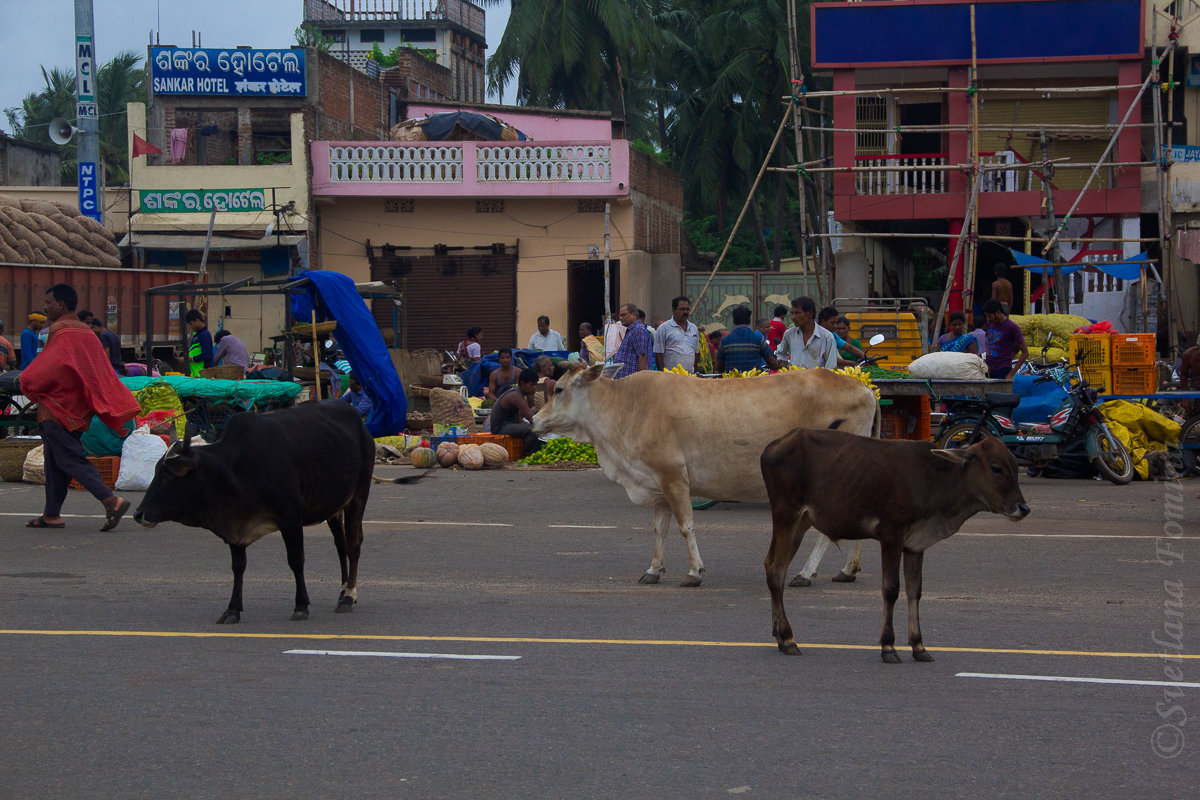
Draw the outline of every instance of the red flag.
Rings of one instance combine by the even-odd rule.
[[[135,134],[133,136],[133,147],[132,154],[134,158],[142,155],[155,154],[163,154],[162,150]]]

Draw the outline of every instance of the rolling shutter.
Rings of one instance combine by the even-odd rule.
[[[1015,123],[1021,125],[1047,125],[1048,155],[1051,159],[1065,157],[1076,163],[1095,163],[1103,153],[1109,137],[1102,131],[1054,133],[1055,124],[1103,124],[1109,122],[1109,99],[1105,97],[1061,98],[1024,98],[1020,100],[988,97],[980,106],[980,126],[1007,128]],[[1025,161],[1042,161],[1037,132],[1017,131],[1013,135],[1011,147]],[[1088,176],[1089,169],[1059,169],[1052,180],[1058,189],[1077,189],[1082,187]],[[980,152],[996,152],[1006,149],[1007,133],[1003,130],[982,130],[979,148]],[[1107,170],[1100,170],[1091,188],[1107,188]],[[1040,182],[1034,179],[1033,190],[1041,190]],[[1021,188],[1026,189],[1025,176],[1021,175]]]
[[[516,347],[516,254],[485,254],[414,256],[385,254],[371,257],[371,280],[389,281],[406,278],[407,335],[409,350],[428,348],[453,351],[469,327],[478,325],[483,331],[481,343],[485,354],[503,346]],[[381,330],[392,326],[391,300],[372,300],[373,315]]]

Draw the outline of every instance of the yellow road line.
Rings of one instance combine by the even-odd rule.
[[[163,631],[63,630],[0,629],[0,635],[127,637],[170,638],[328,640],[534,644],[642,645],[659,646],[749,648],[775,647],[774,642],[746,642],[674,640],[591,639],[575,638],[402,635],[256,633]],[[1168,655],[1172,658],[1200,660],[1200,654],[1167,654],[1156,652],[1114,652],[1046,649],[955,647],[929,647],[929,651],[989,654],[1045,655],[1114,658],[1139,658],[1158,659]],[[879,650],[878,645],[822,643],[798,643],[800,648],[846,650]]]

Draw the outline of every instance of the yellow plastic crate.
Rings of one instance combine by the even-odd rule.
[[[1112,366],[1112,337],[1107,334],[1071,334],[1069,338],[1069,359],[1072,364],[1077,364],[1086,369],[1092,369]]]
[[[1084,379],[1088,384],[1097,389],[1103,394],[1111,394],[1113,385],[1113,371],[1111,367],[1107,366],[1101,367],[1082,367],[1081,371]]]

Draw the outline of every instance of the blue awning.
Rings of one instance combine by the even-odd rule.
[[[1063,274],[1070,274],[1088,267],[1093,267],[1103,273],[1127,281],[1136,281],[1140,279],[1142,270],[1150,265],[1148,254],[1143,252],[1131,258],[1116,262],[1108,261],[1064,263],[1060,265]],[[1051,273],[1055,265],[1048,261],[1022,252],[1009,249],[1018,267],[1029,269],[1037,269],[1046,274]]]

